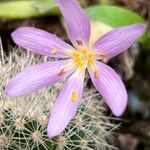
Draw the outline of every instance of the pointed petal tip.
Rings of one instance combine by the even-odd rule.
[[[138,23],[130,25],[126,26],[123,26],[115,29],[107,33],[98,39],[95,43],[93,47],[93,49],[97,51],[98,52],[102,52],[107,54],[109,59],[115,56],[116,56],[121,53],[127,49],[136,41],[142,36],[146,29],[147,25],[143,23]]]
[[[145,23],[137,23],[136,25],[140,26],[140,27],[145,29],[147,26]]]
[[[12,39],[13,39],[16,31],[13,31],[11,34]]]
[[[23,34],[26,35],[24,34],[28,32],[25,30],[31,30],[35,28],[31,27],[20,27],[18,28],[11,33],[11,37],[16,44],[22,47],[22,43],[21,45],[22,41],[20,44],[20,41],[22,38],[21,34],[22,36]],[[24,40],[24,39],[23,38],[23,40]],[[25,48],[25,47],[24,46],[24,48]]]
[[[11,36],[14,42],[16,43],[16,37],[18,32],[20,28],[17,29],[11,33]]]
[[[80,45],[79,43],[81,43],[86,46],[90,45],[89,44],[90,34],[90,22],[89,18],[86,14],[85,12],[79,4],[78,1],[74,0],[56,0],[56,1],[61,12],[62,13],[65,20],[69,37],[74,45],[75,47]],[[78,43],[78,41],[82,41],[80,42]]]
[[[15,86],[11,85],[11,81],[7,86],[6,84],[5,91],[6,95],[10,97],[12,97],[23,96],[21,93],[17,92],[17,89],[16,91]]]
[[[111,112],[115,115],[113,116],[120,117],[124,114],[125,109],[123,110],[120,111],[119,109],[119,111],[117,110]]]
[[[117,112],[111,112],[115,115],[113,116],[120,117],[123,115],[124,111],[120,111],[122,112],[119,111]]]
[[[135,23],[135,28],[139,28],[140,31],[141,29],[141,33],[142,35],[145,31],[147,27],[147,25],[143,23],[137,23],[136,25]]]
[[[13,91],[13,87],[10,81],[5,87],[5,91],[6,95],[10,96],[11,97],[17,96],[16,95],[14,89]]]
[[[51,138],[55,137],[61,134],[63,132],[60,132],[56,130],[54,129],[56,128],[51,128],[48,124],[47,133],[48,137]]]
[[[115,115],[113,116],[120,117],[124,114],[126,106],[124,109],[118,110],[112,110],[112,113]]]
[[[42,30],[38,28],[30,27],[21,27],[12,32],[11,36],[14,42],[19,46],[23,48],[31,51],[35,53],[37,53],[41,55],[44,55],[52,57],[64,58],[68,58],[67,51],[68,50],[70,50],[74,49],[73,47],[63,41],[58,37],[53,34],[50,33],[46,31]],[[55,53],[52,52],[53,49],[57,49],[57,52]]]
[[[11,33],[12,40],[13,38],[14,40],[15,36],[19,35],[17,34],[21,32],[19,31],[23,31],[27,29],[32,29],[32,27],[20,27],[18,28]]]
[[[13,94],[9,88],[9,86],[8,84],[5,88],[5,91],[6,95],[11,96],[13,96]]]
[[[105,64],[98,62],[97,63],[96,68],[101,72],[100,76],[95,78],[95,75],[93,71],[91,70],[89,70],[89,71],[92,81],[96,88],[100,93],[104,99],[108,106],[111,110],[114,115],[118,117],[122,115],[126,108],[128,99],[127,92],[125,87],[119,75],[111,68]]]
[[[64,60],[62,61],[47,62],[43,63],[34,65],[29,68],[24,69],[24,70],[15,76],[11,78],[5,88],[5,92],[10,96],[24,96],[30,94],[50,85],[52,85],[70,75],[73,71],[72,67],[71,69],[70,67],[69,70],[67,66],[70,61],[71,60]],[[64,74],[60,76],[59,73],[63,68],[65,68],[65,72]]]
[[[48,124],[47,133],[50,138],[54,137],[55,136],[60,135],[67,127],[69,123],[74,117],[77,111],[77,109],[80,103],[82,95],[83,90],[84,78],[84,73],[79,75],[77,78],[76,74],[77,75],[76,71],[75,73],[73,73],[67,81],[56,100],[52,109]],[[78,95],[72,96],[75,94],[73,94],[74,90],[78,91],[77,94]],[[73,97],[73,100],[72,98]]]
[[[47,131],[47,135],[49,138],[53,138],[53,137],[57,136],[56,132],[53,131],[55,130],[50,130],[48,127]]]
[[[111,108],[113,114],[117,117],[121,117],[124,113],[126,109],[128,100],[127,92],[124,96],[124,98],[122,100],[120,107],[116,108],[115,106],[115,108]]]

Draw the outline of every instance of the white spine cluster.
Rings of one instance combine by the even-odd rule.
[[[24,150],[61,150],[65,149],[72,150],[78,149],[85,150],[94,150],[117,149],[109,143],[113,143],[114,138],[112,133],[116,126],[116,125],[111,123],[111,118],[104,115],[105,109],[104,105],[99,96],[95,91],[91,90],[86,90],[81,104],[78,110],[76,117],[72,120],[63,134],[55,138],[51,139],[48,138],[46,132],[47,122],[49,117],[49,113],[53,105],[55,99],[63,83],[59,83],[53,86],[50,86],[32,94],[26,97],[13,98],[6,95],[4,89],[5,86],[11,77],[15,75],[23,69],[28,67],[34,64],[42,62],[49,61],[50,59],[46,57],[40,57],[32,54],[28,52],[27,53],[20,49],[15,49],[7,56],[5,55],[1,43],[0,66],[0,130],[0,149],[5,150],[5,149]]]

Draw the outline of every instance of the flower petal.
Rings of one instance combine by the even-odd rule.
[[[68,66],[66,65],[69,65],[69,61],[67,60],[64,61],[50,62],[49,62],[37,65],[35,65],[23,71],[10,80],[10,81],[6,87],[5,92],[10,96],[20,96],[25,95],[37,90],[46,86],[51,85],[62,79],[73,72],[73,70]]]
[[[96,67],[95,71],[88,69],[92,80],[96,88],[100,93],[110,108],[114,114],[114,115],[119,116],[123,113],[127,105],[127,93],[124,85],[120,78],[115,72],[113,69],[106,65],[102,63],[98,62],[95,63]]]
[[[56,101],[53,106],[50,118],[48,125],[48,130],[47,128],[48,135],[50,138],[58,135],[63,131],[74,116],[76,112],[82,96],[83,87],[84,77],[84,73],[81,73],[77,75],[76,72],[68,79],[68,81],[67,82],[60,93]]]
[[[106,34],[97,40],[95,44],[93,49],[97,52],[99,53],[99,52],[106,55],[108,57],[106,58],[111,58],[119,54],[130,47],[144,32],[146,27],[145,24],[133,24],[135,25],[126,26],[118,28]]]
[[[83,44],[84,45],[88,46],[90,37],[90,23],[89,19],[78,3],[74,0],[57,0],[58,5],[64,17],[66,22],[67,28],[68,33],[71,40],[74,45],[75,46],[79,46]]]
[[[35,28],[31,27],[22,27],[20,28],[19,28],[12,33],[12,37],[15,43],[20,46],[26,49],[33,51],[33,52],[38,53],[42,55],[45,55],[53,57],[59,57],[61,58],[68,57],[66,54],[67,50],[70,50],[75,49],[68,44],[64,42],[56,36],[40,29]]]

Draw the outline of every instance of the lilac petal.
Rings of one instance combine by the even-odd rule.
[[[108,57],[106,58],[111,58],[119,54],[130,47],[144,32],[146,27],[145,24],[133,24],[135,25],[126,26],[118,28],[106,34],[97,40],[95,44],[93,49],[97,52],[103,55],[105,54]]]
[[[5,92],[10,96],[20,96],[25,95],[37,90],[46,86],[51,85],[61,80],[68,75],[72,73],[72,70],[69,68],[71,67],[66,65],[70,62],[67,60],[63,61],[49,62],[46,63],[35,65],[27,69],[26,69],[11,79],[7,86],[6,86]]]
[[[112,111],[114,115],[119,116],[123,113],[127,105],[127,93],[124,85],[120,78],[113,69],[106,65],[102,63],[98,62],[96,62],[96,70],[92,71],[94,70],[89,69],[89,71],[92,81],[96,88],[100,93]]]
[[[50,118],[48,125],[48,130],[47,128],[48,135],[50,138],[58,135],[66,128],[68,124],[74,116],[76,112],[82,96],[83,87],[84,77],[84,73],[76,74],[75,75],[76,71],[68,80],[67,82],[60,93],[56,101],[53,106]]]
[[[67,27],[67,30],[70,38],[72,42],[75,46],[80,46],[86,44],[84,45],[88,46],[90,37],[90,23],[89,19],[78,3],[74,0],[57,0],[58,5],[65,19]]]
[[[68,44],[62,41],[61,39],[54,35],[40,29],[35,28],[31,27],[22,27],[20,28],[19,28],[12,33],[12,37],[15,43],[20,46],[33,52],[43,55],[51,56],[52,57],[57,57],[61,58],[68,57],[66,53],[67,53],[67,50],[70,50],[75,49]]]

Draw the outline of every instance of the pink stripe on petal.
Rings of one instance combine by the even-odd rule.
[[[83,87],[84,77],[84,73],[79,74],[78,76],[74,73],[67,81],[65,85],[59,95],[52,109],[51,115],[49,120],[47,132],[48,132],[48,135],[50,138],[58,135],[62,132],[63,132],[65,128],[66,128],[68,124],[75,115],[76,112],[79,104],[81,100],[82,96]]]
[[[112,111],[114,115],[118,116],[122,115],[127,105],[127,93],[124,85],[120,78],[113,69],[106,65],[102,63],[98,62],[96,62],[97,74],[96,76],[95,72],[89,69],[89,72],[94,85],[95,85],[96,88],[100,93]]]
[[[133,24],[135,25],[126,26],[118,28],[106,34],[97,40],[95,44],[93,49],[97,52],[103,53],[101,54],[107,54],[105,55],[109,58],[111,58],[119,54],[130,47],[144,32],[146,27],[145,24]]]
[[[65,61],[63,61],[49,62],[41,64],[35,65],[27,69],[26,69],[11,79],[5,89],[6,93],[10,96],[20,96],[25,95],[44,87],[50,85],[54,84],[60,80],[64,79],[64,77],[65,77],[72,73],[73,71],[70,67],[69,65],[67,68],[67,64],[70,62],[67,60]]]
[[[67,51],[65,50],[73,50],[74,48],[70,46],[70,45],[66,43],[56,36],[40,29],[35,28],[31,27],[23,27],[19,28],[12,33],[12,37],[15,43],[20,46],[24,48],[32,51],[39,54],[54,57],[64,58],[68,57],[66,54]]]
[[[90,37],[90,23],[89,19],[78,3],[74,0],[57,0],[58,5],[65,19],[67,27],[67,30],[70,38],[72,42],[75,46],[82,45],[82,44],[88,46]]]

